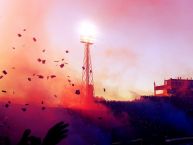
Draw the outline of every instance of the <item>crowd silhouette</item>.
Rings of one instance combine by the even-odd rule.
[[[63,121],[56,124],[48,130],[48,131],[44,138],[42,140],[41,138],[36,136],[30,135],[31,134],[31,130],[30,129],[26,129],[23,134],[18,144],[15,145],[58,145],[61,141],[67,137],[69,129],[68,131],[68,128],[69,124],[63,122]],[[16,144],[12,144],[9,138],[7,137],[5,137],[0,139],[0,144],[3,145],[14,145]]]

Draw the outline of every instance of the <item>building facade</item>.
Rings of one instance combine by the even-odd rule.
[[[193,95],[193,80],[191,79],[182,79],[180,78],[174,79],[171,78],[167,80],[164,80],[164,84],[162,85],[157,86],[155,82],[154,83],[154,96],[168,96],[185,95]]]

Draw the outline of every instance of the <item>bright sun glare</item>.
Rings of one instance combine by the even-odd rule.
[[[79,32],[81,37],[81,41],[86,42],[93,42],[96,37],[97,31],[96,26],[92,23],[88,21],[85,21],[81,23],[79,28]]]

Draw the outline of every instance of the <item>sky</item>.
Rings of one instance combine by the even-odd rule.
[[[193,56],[193,26],[193,0],[96,0],[24,0],[0,0],[0,55],[1,59],[0,64],[0,68],[3,69],[13,64],[19,67],[18,74],[22,74],[26,72],[38,69],[42,71],[51,72],[54,68],[54,64],[47,65],[46,69],[36,65],[32,60],[44,56],[40,53],[41,49],[46,49],[47,54],[46,59],[52,59],[64,57],[69,64],[64,71],[57,70],[57,73],[63,75],[68,73],[72,75],[73,79],[80,83],[82,72],[81,68],[83,61],[83,46],[80,42],[80,34],[77,32],[81,23],[86,20],[92,22],[97,28],[98,33],[91,49],[94,82],[95,84],[95,95],[99,96],[103,96],[107,99],[120,100],[129,100],[142,95],[153,94],[153,83],[155,80],[157,84],[162,84],[164,79],[175,78],[179,77],[186,78],[191,78],[193,74]],[[1,87],[14,87],[18,84],[10,85],[14,82],[8,79],[0,84]],[[36,37],[38,41],[35,45],[31,40],[32,37]],[[22,39],[17,38],[17,33],[22,33]],[[16,50],[13,54],[11,48],[16,46]],[[65,55],[65,50],[69,50],[69,54]],[[103,92],[103,88],[106,88],[106,92]],[[26,29],[25,35],[22,30]],[[18,76],[17,82],[21,81]],[[61,84],[64,82],[60,81],[57,83]]]

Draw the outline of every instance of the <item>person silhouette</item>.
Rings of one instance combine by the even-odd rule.
[[[23,134],[21,139],[18,144],[19,145],[41,145],[41,139],[37,137],[33,136],[30,136],[31,130],[30,129],[26,129]]]
[[[68,129],[66,128],[70,125],[68,124],[63,123],[65,122],[60,122],[56,124],[51,128],[49,129],[44,139],[43,140],[42,145],[56,145],[62,140],[67,137],[68,133]]]
[[[30,136],[31,131],[30,129],[26,129],[23,134],[21,139],[17,145],[57,145],[62,140],[67,137],[68,133],[68,128],[69,124],[66,123],[66,124],[63,122],[59,122],[49,129],[47,133],[42,142],[41,144],[41,138],[34,136]]]

